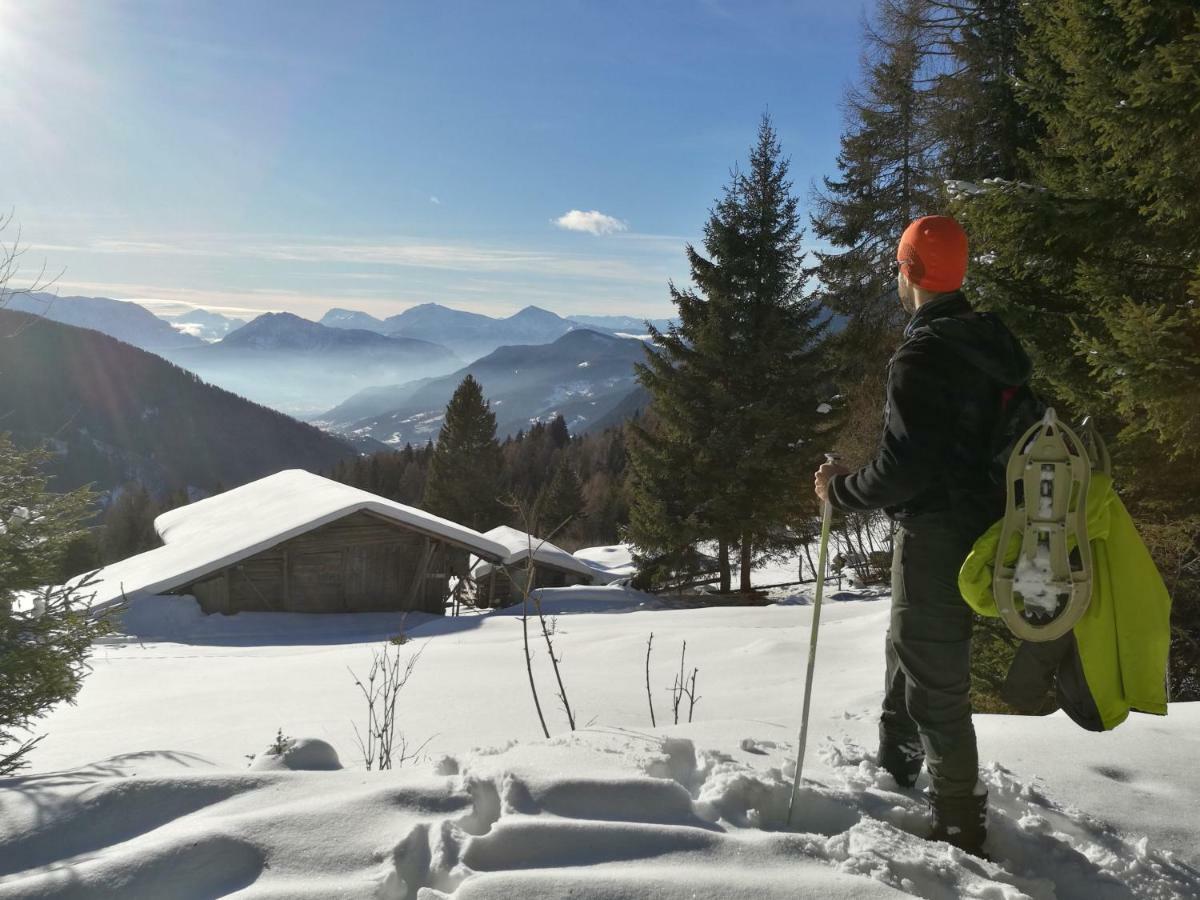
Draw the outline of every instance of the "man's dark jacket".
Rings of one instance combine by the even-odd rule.
[[[834,507],[848,511],[883,509],[894,519],[904,521],[935,514],[985,526],[1003,514],[1004,493],[992,478],[993,434],[1000,415],[1003,390],[1025,384],[1031,372],[1031,362],[1012,333],[992,314],[975,312],[960,291],[942,296],[921,306],[905,329],[905,338],[889,362],[883,436],[875,460],[856,472],[830,479],[830,498]]]

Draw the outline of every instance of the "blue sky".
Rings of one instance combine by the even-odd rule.
[[[798,193],[807,204],[810,182],[834,171],[844,87],[857,76],[861,3],[783,2],[523,2],[318,2],[273,0],[0,0],[0,117],[7,133],[0,147],[0,203],[20,224],[27,274],[46,262],[62,293],[173,301],[242,311],[287,309],[315,319],[333,305],[386,316],[427,300],[499,316],[531,303],[563,313],[669,315],[668,279],[688,280],[682,244],[698,238],[710,205],[753,140],[759,115],[769,109],[779,132]]]

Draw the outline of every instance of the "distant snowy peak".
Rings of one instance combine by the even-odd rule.
[[[170,324],[179,332],[210,342],[219,341],[244,324],[244,320],[230,317],[203,309],[198,308],[182,315],[159,315],[162,319]]]
[[[332,308],[319,320],[319,324],[333,328],[365,330],[386,334],[389,330],[387,325],[384,321],[364,312],[340,308]]]
[[[197,308],[185,314],[163,317],[178,322],[213,326],[220,325],[239,325],[244,324],[244,320],[226,316],[202,308]]]

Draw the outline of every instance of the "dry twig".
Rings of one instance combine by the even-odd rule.
[[[427,744],[428,740],[410,754],[407,750],[407,740],[397,727],[396,709],[400,693],[408,681],[425,648],[424,644],[403,663],[399,649],[392,651],[393,643],[383,644],[383,651],[373,650],[373,661],[364,683],[351,669],[351,675],[367,703],[366,737],[354,726],[355,736],[368,771],[376,766],[381,770],[392,768],[397,759],[396,753],[399,748],[399,765],[414,757]]]

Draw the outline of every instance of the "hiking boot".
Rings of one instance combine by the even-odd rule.
[[[919,738],[915,737],[901,742],[896,742],[889,740],[881,740],[878,755],[878,762],[895,780],[900,787],[905,788],[913,787],[923,767],[925,757],[924,750]]]
[[[931,794],[927,797],[932,815],[932,828],[928,840],[946,842],[978,857],[986,858],[983,847],[987,834],[987,791],[966,797],[941,798]]]

